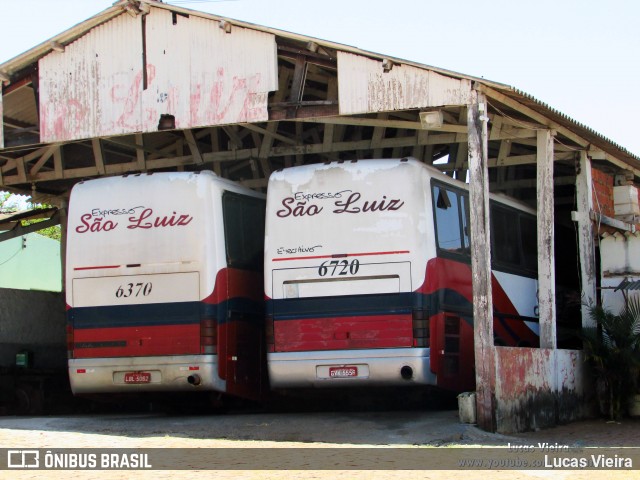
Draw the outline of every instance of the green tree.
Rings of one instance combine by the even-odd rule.
[[[7,192],[0,192],[0,213],[7,214],[18,212],[18,207],[20,200],[17,196]],[[59,241],[61,240],[61,229],[60,225],[55,225],[57,226],[48,227],[38,231],[37,233],[46,237]],[[28,202],[26,204],[26,210],[33,210],[50,208],[53,206],[46,204],[36,204]],[[34,219],[32,220],[23,220],[21,225],[25,226],[38,223],[44,220],[42,219]]]

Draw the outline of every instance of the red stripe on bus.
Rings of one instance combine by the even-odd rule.
[[[105,269],[109,269],[120,268],[120,265],[108,265],[106,266],[96,266],[80,267],[76,267],[75,266],[74,271],[88,270]]]
[[[336,258],[342,258],[358,256],[390,255],[395,254],[409,254],[411,251],[387,251],[383,252],[370,252],[360,253],[338,254],[315,256],[296,257],[280,258],[273,258],[272,261],[306,260],[309,259]]]

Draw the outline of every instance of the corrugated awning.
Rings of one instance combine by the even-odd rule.
[[[623,291],[633,291],[640,290],[640,280],[633,281],[629,281],[626,277],[617,287],[615,287],[614,291],[622,290]]]

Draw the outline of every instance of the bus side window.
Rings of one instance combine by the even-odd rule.
[[[520,256],[518,214],[502,208],[493,207],[491,211],[491,230],[493,237],[493,245],[492,256],[494,256],[496,262],[516,267],[521,265]]]
[[[531,216],[520,215],[520,230],[524,261],[524,267],[533,271],[537,270],[537,228],[536,217]]]
[[[444,250],[457,252],[462,250],[462,244],[460,220],[459,207],[459,196],[454,191],[448,191],[444,188],[435,184],[433,190],[436,206],[435,211],[436,223],[437,243],[439,248]]]
[[[227,259],[227,267],[261,271],[264,245],[264,225],[265,201],[257,198],[225,191],[223,195],[223,213]]]

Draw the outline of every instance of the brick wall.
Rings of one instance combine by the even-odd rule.
[[[601,171],[594,168],[592,169],[593,191],[593,205],[594,211],[599,212],[603,215],[614,218],[614,206],[613,193],[614,179],[612,175],[609,175]]]

